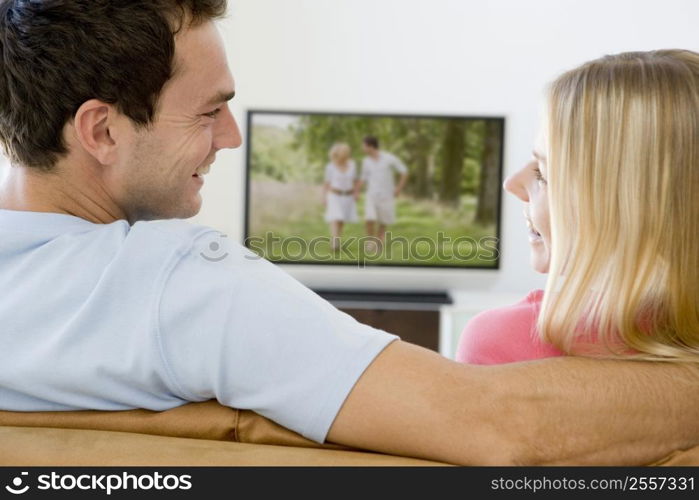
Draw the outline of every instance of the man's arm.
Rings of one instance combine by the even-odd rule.
[[[397,198],[404,188],[407,182],[409,174],[408,168],[405,165],[397,156],[391,155],[390,157],[392,160],[392,167],[400,176],[398,183],[394,190],[394,196]]]
[[[371,450],[462,464],[564,464],[637,465],[650,463],[677,449],[691,447],[699,442],[699,368],[683,365],[625,361],[612,361],[565,357],[499,366],[470,366],[447,360],[435,353],[397,340],[387,347],[368,368],[349,395],[328,434],[328,441]]]
[[[404,188],[407,182],[408,178],[408,173],[407,172],[403,173],[402,173],[397,186],[396,186],[394,194],[397,197],[401,192]]]
[[[361,191],[363,187],[365,182],[363,179],[358,179],[360,180],[355,181],[354,188],[354,196],[355,200],[358,200],[361,194]]]
[[[361,180],[356,179],[354,182],[353,187],[353,196],[356,202],[357,201],[358,201],[360,197],[363,183]]]

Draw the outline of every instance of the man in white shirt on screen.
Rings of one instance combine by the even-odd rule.
[[[379,149],[379,140],[373,136],[366,136],[363,140],[363,150],[366,155],[362,162],[360,181],[356,188],[357,196],[366,183],[367,189],[365,200],[365,211],[364,215],[367,235],[376,239],[367,241],[368,251],[375,251],[374,245],[383,246],[387,227],[395,222],[396,218],[395,209],[395,201],[407,182],[408,176],[408,169],[396,156],[391,153]],[[399,184],[395,185],[394,177],[396,173],[400,175]]]
[[[216,399],[223,404],[255,411],[312,439],[385,452],[464,464],[545,463],[644,463],[699,440],[697,386],[684,367],[562,358],[501,368],[461,365],[352,320],[270,263],[207,228],[177,220],[195,215],[201,207],[200,188],[218,149],[239,147],[241,136],[227,103],[234,96],[234,83],[214,20],[225,12],[226,0],[81,0],[41,1],[7,0],[0,2],[0,142],[13,165],[0,193],[0,411],[167,409],[192,401]]]

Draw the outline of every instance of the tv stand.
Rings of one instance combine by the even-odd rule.
[[[325,290],[316,290],[317,293],[341,310],[349,314],[362,323],[396,334],[404,340],[436,351],[440,351],[440,311],[442,306],[452,304],[451,298],[447,292],[387,292],[365,291]]]

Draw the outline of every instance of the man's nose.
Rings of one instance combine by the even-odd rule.
[[[237,123],[233,115],[227,107],[222,111],[222,115],[217,123],[217,127],[214,139],[214,148],[217,150],[228,148],[233,149],[240,147],[242,143],[242,137]]]

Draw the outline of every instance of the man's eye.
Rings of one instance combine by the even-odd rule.
[[[219,113],[221,111],[220,108],[213,111],[206,113],[205,113],[202,115],[211,118],[215,118]]]

